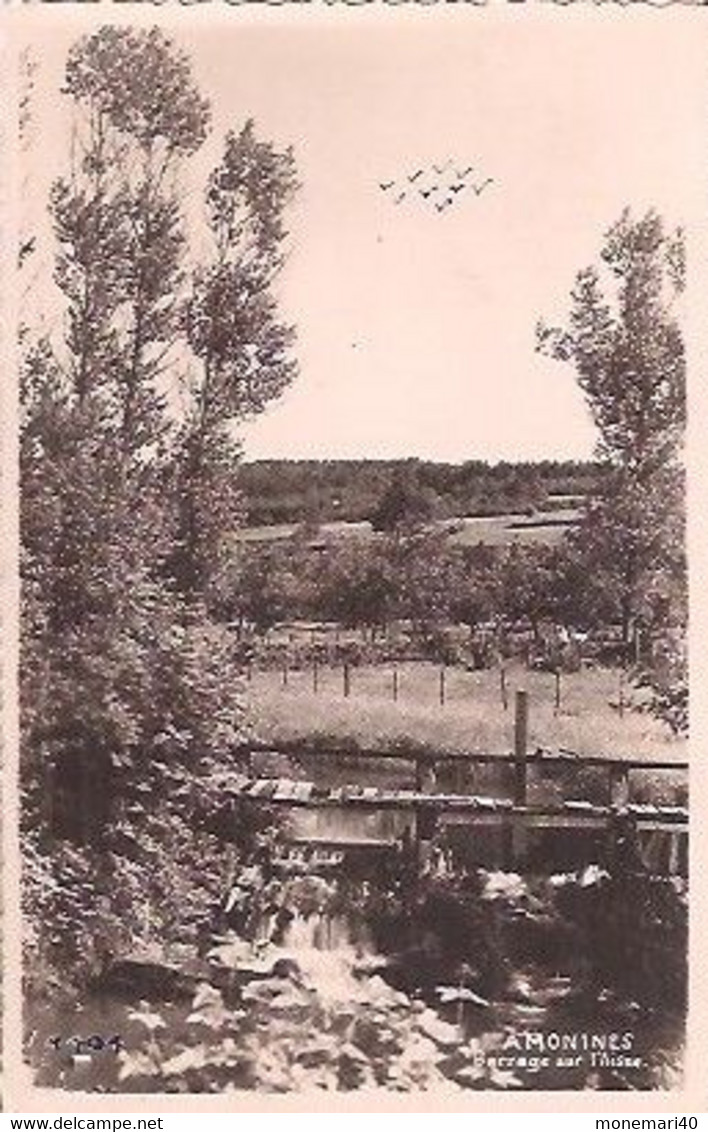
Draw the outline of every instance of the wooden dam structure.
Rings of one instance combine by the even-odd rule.
[[[660,776],[671,773],[688,783],[688,763],[578,755],[567,752],[528,751],[528,694],[517,692],[513,754],[410,752],[401,749],[363,750],[332,747],[319,751],[298,743],[247,743],[235,749],[243,770],[224,777],[223,793],[232,803],[283,808],[295,816],[311,810],[331,817],[330,828],[337,830],[336,817],[396,815],[424,865],[443,832],[453,828],[472,843],[491,833],[503,847],[503,867],[521,869],[529,865],[530,848],[539,834],[588,840],[588,834],[602,841],[604,862],[612,865],[622,853],[626,862],[661,876],[688,874],[688,810],[686,806],[633,801],[631,785],[635,771]],[[298,774],[312,762],[346,767],[351,763],[410,763],[413,788],[326,784],[326,772],[310,778],[259,772],[256,764],[271,756],[298,766]],[[534,800],[531,787],[534,772],[551,773],[565,769],[577,773],[592,769],[605,784],[602,802],[582,799]],[[341,821],[345,829],[325,834],[302,831],[292,834],[291,842],[317,850],[361,851],[395,845],[400,839],[394,834],[365,836],[345,832],[347,821]],[[473,792],[474,768],[487,765],[503,772],[511,784],[506,797]],[[456,783],[452,789],[441,783],[442,776]]]

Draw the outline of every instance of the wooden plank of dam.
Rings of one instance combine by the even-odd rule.
[[[598,805],[587,802],[569,800],[554,806],[519,805],[509,799],[464,794],[428,793],[416,790],[397,790],[350,786],[327,788],[313,782],[278,779],[255,779],[240,775],[223,785],[224,793],[233,800],[241,799],[248,804],[281,806],[290,810],[297,808],[345,810],[367,814],[383,811],[409,812],[414,819],[414,837],[421,863],[425,861],[442,824],[463,825],[472,829],[496,829],[501,831],[506,843],[504,856],[507,867],[523,868],[527,860],[529,831],[576,832],[596,831],[615,837],[620,819],[628,821],[638,834],[646,835],[668,864],[658,872],[674,875],[685,870],[687,858],[688,812],[684,807],[648,804]],[[391,847],[395,839],[368,837],[344,832],[326,836],[295,835],[292,842],[325,848],[336,854],[338,850],[371,850]]]
[[[516,804],[510,799],[478,795],[354,786],[323,787],[314,782],[279,778],[253,778],[243,775],[235,775],[223,785],[224,793],[233,798],[239,798],[263,804],[293,807],[324,808],[328,807],[371,810],[425,810],[465,815],[482,824],[493,824],[511,817],[523,817],[529,825],[562,827],[589,826],[603,827],[610,818],[626,815],[644,828],[672,830],[688,822],[688,809],[677,806],[662,806],[646,803],[627,803],[622,807],[570,800],[556,806],[532,806]]]

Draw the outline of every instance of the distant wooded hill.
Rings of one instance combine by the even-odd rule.
[[[432,504],[437,517],[479,516],[561,509],[572,504],[596,486],[602,474],[601,466],[591,462],[555,461],[489,464],[483,461],[471,461],[461,464],[436,463],[412,459],[408,460],[264,460],[242,464],[238,478],[244,494],[249,525],[309,522],[356,521],[371,519],[392,484],[405,480],[409,492],[413,486]]]

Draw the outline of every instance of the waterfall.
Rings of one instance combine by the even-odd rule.
[[[286,929],[283,940],[283,947],[296,953],[311,950],[323,952],[351,952],[362,945],[362,931],[355,931],[349,919],[344,915],[318,911],[306,915],[298,913]]]

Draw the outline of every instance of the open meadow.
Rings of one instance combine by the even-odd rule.
[[[579,518],[578,507],[568,507],[529,515],[525,513],[510,513],[480,516],[466,516],[439,522],[440,529],[448,530],[450,544],[460,546],[473,546],[483,543],[488,546],[506,546],[513,543],[525,545],[558,545],[567,531]],[[245,526],[236,531],[233,537],[237,544],[264,544],[287,541],[297,534],[299,526],[296,522]],[[377,536],[369,522],[332,521],[319,524],[317,537],[333,541],[349,538],[371,540]]]
[[[561,676],[559,709],[555,708],[556,680],[552,673],[531,671],[518,664],[506,667],[506,711],[503,705],[500,669],[469,671],[453,667],[445,668],[445,703],[440,703],[441,666],[425,661],[399,664],[352,667],[349,671],[349,696],[344,695],[343,667],[318,667],[316,693],[313,669],[254,672],[248,685],[248,707],[258,735],[266,740],[351,744],[355,749],[390,745],[466,753],[478,752],[508,754],[513,746],[513,699],[516,689],[527,689],[530,703],[529,750],[539,747],[555,752],[562,748],[581,756],[604,756],[680,762],[686,757],[686,741],[672,738],[663,723],[638,709],[639,693],[623,681],[624,710],[620,711],[620,673],[617,669],[593,668]],[[397,685],[397,698],[394,702],[394,679]]]

